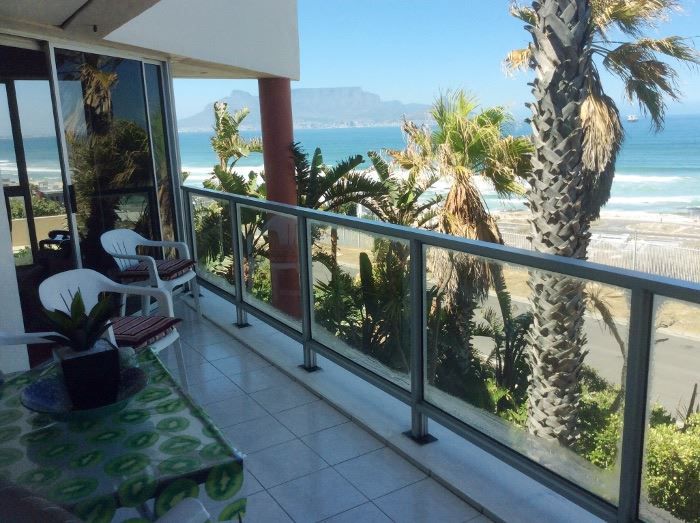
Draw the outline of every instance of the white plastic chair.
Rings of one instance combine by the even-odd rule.
[[[158,302],[162,316],[174,317],[173,305],[171,295],[163,289],[151,288],[120,284],[91,269],[76,269],[59,273],[44,280],[39,287],[39,297],[42,304],[48,310],[61,310],[70,314],[70,305],[75,294],[80,291],[86,310],[91,310],[97,303],[102,292],[120,294],[123,300],[127,295],[137,295],[149,299],[153,296]],[[156,353],[172,345],[174,346],[182,386],[187,389],[187,379],[182,347],[177,330],[174,326],[169,333],[149,345]],[[116,344],[114,333],[110,327],[108,334],[110,341]]]
[[[172,298],[174,289],[182,285],[188,284],[193,295],[197,312],[201,318],[199,290],[194,267],[173,279],[165,280],[159,275],[158,264],[154,258],[150,256],[137,254],[138,246],[162,248],[175,248],[178,254],[178,259],[191,260],[189,249],[186,243],[182,242],[161,241],[149,240],[132,230],[126,229],[116,229],[102,234],[101,239],[102,246],[107,253],[111,255],[122,273],[139,265],[139,263],[144,263],[150,276],[142,281],[129,282],[133,285],[150,286],[159,288],[168,292]],[[147,313],[149,308],[146,297],[141,302]],[[122,314],[124,314],[125,302],[122,301]]]

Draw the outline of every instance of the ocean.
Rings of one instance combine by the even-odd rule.
[[[668,116],[665,128],[660,134],[651,131],[648,123],[642,119],[636,122],[625,122],[625,141],[616,165],[616,174],[611,198],[605,210],[621,213],[678,214],[686,215],[700,212],[700,115],[685,116]],[[366,156],[367,151],[388,148],[402,148],[405,144],[399,127],[377,128],[301,129],[295,131],[295,139],[311,154],[316,147],[321,147],[326,164],[331,164],[355,154]],[[207,177],[217,159],[209,147],[209,133],[183,133],[179,136],[183,169],[191,172],[188,183],[198,184]],[[490,208],[497,210],[523,210],[523,199],[500,200],[489,186],[482,186],[482,191]],[[262,155],[253,155],[240,161],[237,166],[257,168],[262,165]],[[526,134],[529,128],[523,125],[513,130],[515,134]],[[258,133],[244,132],[245,137],[259,136]],[[446,186],[438,184],[439,189],[446,190]]]
[[[626,138],[616,166],[616,173],[611,199],[605,208],[606,212],[696,215],[700,212],[700,115],[690,116],[671,115],[667,119],[665,129],[659,133],[652,132],[647,122],[642,119],[635,123],[625,122]],[[405,144],[399,127],[376,128],[300,129],[295,131],[295,138],[311,154],[316,147],[321,147],[326,164],[331,164],[355,154],[366,156],[367,151],[388,148],[401,148]],[[45,189],[50,189],[60,182],[60,171],[54,140],[47,138],[26,138],[24,142],[30,178]],[[217,160],[210,146],[210,133],[181,133],[179,137],[183,170],[190,172],[188,184],[200,185],[208,176]],[[10,140],[0,138],[0,179],[8,180],[16,177]],[[522,210],[523,199],[499,200],[491,188],[482,185],[482,190],[491,210]],[[263,162],[260,153],[239,161],[238,167],[260,168]],[[524,135],[528,129],[524,125],[513,132]],[[254,132],[243,132],[245,137],[260,136]],[[438,184],[438,190],[448,190],[445,184]]]

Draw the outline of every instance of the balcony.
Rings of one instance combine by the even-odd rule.
[[[350,418],[384,444],[487,517],[499,520],[631,520],[638,507],[643,520],[674,519],[648,497],[646,462],[650,450],[644,436],[653,430],[656,407],[678,410],[679,398],[690,396],[696,377],[692,363],[698,357],[691,339],[682,335],[667,318],[691,314],[700,300],[699,286],[599,265],[300,208],[184,186],[190,241],[198,261],[200,278],[207,290],[204,314],[257,354],[280,370],[270,381],[294,379],[341,412],[338,423]],[[514,413],[498,413],[498,405],[487,407],[472,394],[436,377],[453,367],[438,359],[429,343],[435,343],[435,327],[428,323],[433,305],[432,289],[445,277],[436,268],[452,270],[465,261],[473,265],[486,264],[500,271],[512,292],[512,315],[521,314],[527,302],[527,278],[532,274],[587,288],[606,301],[614,318],[607,326],[593,308],[586,313],[584,329],[590,351],[585,360],[586,386],[600,396],[617,393],[607,413],[615,417],[619,431],[611,436],[614,463],[601,464],[579,444],[569,448],[528,434]],[[323,290],[332,277],[320,253],[335,249],[339,271],[355,282],[363,279],[362,252],[378,271],[380,262],[371,250],[392,249],[405,267],[405,281],[397,287],[400,319],[396,343],[384,343],[385,354],[359,344],[357,336],[323,316]],[[299,274],[300,293],[278,301],[259,285],[259,274],[272,279],[275,269]],[[480,361],[493,361],[493,347],[486,338],[477,337],[473,347]],[[485,311],[500,305],[494,292],[481,297],[475,321],[485,321]],[[271,238],[294,256],[280,256],[261,249]],[[479,384],[479,377],[463,369],[458,377],[465,383]],[[375,476],[382,470],[368,459],[367,474]],[[202,214],[214,210],[206,227],[202,228]],[[251,379],[267,382],[265,371]],[[591,437],[585,426],[580,437],[584,440]],[[447,341],[448,349],[458,347],[458,341]]]
[[[467,521],[478,523],[492,521],[448,489],[440,478],[433,478],[426,467],[387,442],[393,424],[386,419],[384,435],[362,427],[362,417],[356,418],[342,401],[337,404],[331,400],[336,394],[324,387],[332,386],[336,392],[359,386],[355,400],[374,402],[371,389],[362,382],[350,383],[348,375],[328,361],[322,360],[324,371],[314,384],[303,379],[310,376],[296,367],[284,353],[296,344],[253,320],[251,328],[238,331],[246,337],[238,339],[224,329],[205,319],[198,321],[195,312],[181,304],[176,313],[185,320],[181,330],[187,366],[185,370],[193,399],[201,404],[232,444],[247,454],[245,480],[241,494],[248,499],[246,522],[329,521]],[[226,315],[234,312],[232,306],[213,294],[205,292],[205,313],[226,328]],[[179,375],[174,353],[168,348],[160,356],[174,375]],[[371,407],[363,409],[366,415]]]

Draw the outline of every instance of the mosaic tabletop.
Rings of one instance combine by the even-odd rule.
[[[128,521],[147,521],[160,517],[187,496],[203,500],[214,521],[240,521],[245,513],[246,499],[237,497],[243,482],[242,458],[224,439],[202,410],[179,387],[151,350],[142,350],[138,356],[139,365],[148,374],[148,386],[134,397],[123,411],[95,420],[60,422],[25,409],[20,402],[20,392],[27,385],[58,370],[55,365],[9,377],[0,388],[0,477],[23,486],[63,506],[87,522],[108,522],[120,519],[121,507],[134,507],[142,517]]]

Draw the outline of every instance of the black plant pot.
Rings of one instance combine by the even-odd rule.
[[[83,410],[97,408],[116,402],[120,383],[120,370],[119,351],[110,343],[106,340],[99,340],[96,349],[83,353],[73,353],[69,355],[64,352],[59,355],[65,383],[71,401],[75,410]]]

